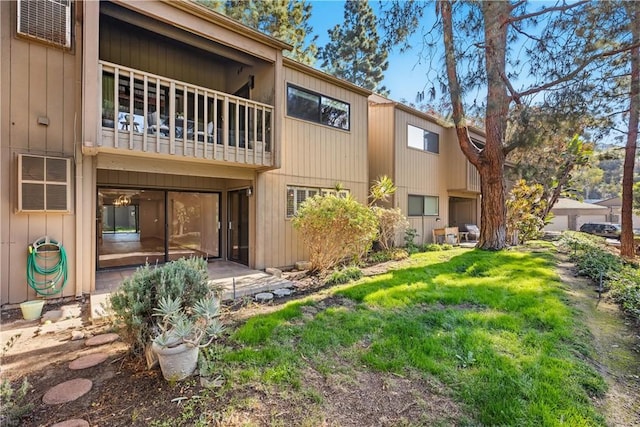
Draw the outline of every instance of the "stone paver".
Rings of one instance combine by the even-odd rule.
[[[277,297],[283,297],[288,296],[292,294],[292,291],[289,289],[285,288],[281,288],[273,291],[271,292]]]
[[[89,427],[90,425],[88,422],[82,419],[71,419],[69,420],[63,421],[55,424],[50,427]]]
[[[119,339],[118,334],[114,333],[108,333],[106,334],[100,334],[88,339],[85,343],[86,346],[97,346],[105,344],[111,343]]]
[[[255,299],[258,301],[268,301],[272,300],[274,296],[272,293],[267,292],[263,292],[255,295]]]
[[[53,405],[65,403],[73,401],[79,398],[91,390],[93,384],[91,380],[82,378],[78,378],[76,379],[70,380],[57,385],[47,391],[43,397],[43,403],[50,405]]]
[[[105,361],[108,357],[107,353],[96,353],[83,356],[69,363],[69,369],[73,370],[77,370],[84,369],[95,366]]]

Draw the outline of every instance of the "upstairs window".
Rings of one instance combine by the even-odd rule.
[[[439,153],[439,135],[437,134],[412,125],[408,125],[407,136],[408,145],[409,147],[433,153]]]
[[[46,42],[55,45],[67,48],[71,48],[71,0],[18,0],[17,17],[17,30],[19,34]]]
[[[287,85],[287,115],[297,118],[329,126],[345,130],[350,130],[350,104],[324,96],[292,85]]]

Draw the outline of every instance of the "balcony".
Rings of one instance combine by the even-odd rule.
[[[222,92],[171,79],[104,61],[99,61],[100,89],[100,120],[102,124],[98,141],[98,151],[123,154],[172,156],[186,160],[198,160],[253,167],[270,167],[274,165],[273,146],[273,110],[272,106]]]

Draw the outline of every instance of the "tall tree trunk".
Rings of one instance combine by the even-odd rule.
[[[511,10],[511,3],[499,1],[485,2],[481,4],[485,27],[485,56],[488,87],[486,117],[486,139],[484,148],[480,151],[471,143],[465,121],[461,90],[457,74],[457,62],[453,32],[451,1],[441,1],[437,4],[443,20],[443,33],[446,67],[454,122],[461,149],[467,158],[478,170],[481,181],[481,229],[478,247],[483,249],[498,250],[506,247],[506,188],[504,176],[505,153],[503,149],[508,111],[510,101],[503,77],[506,67],[506,47],[508,20]]]
[[[630,86],[629,119],[624,165],[623,167],[621,224],[622,228],[621,241],[621,255],[626,258],[634,258],[634,246],[632,217],[633,201],[633,178],[637,145],[640,110],[640,49],[637,45],[640,41],[640,4],[629,0],[625,6],[635,47],[630,51],[631,61],[631,79]]]

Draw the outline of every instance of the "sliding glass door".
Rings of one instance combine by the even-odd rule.
[[[220,257],[220,193],[181,192],[160,190],[100,188],[98,192],[97,223],[97,259],[98,269],[160,263],[184,257],[197,256],[212,258]]]

